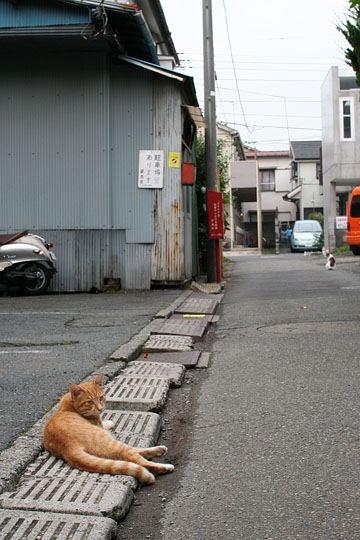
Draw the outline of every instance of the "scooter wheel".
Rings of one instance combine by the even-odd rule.
[[[44,266],[38,263],[29,263],[24,266],[23,269],[27,274],[32,274],[34,278],[23,283],[22,288],[23,293],[27,295],[39,295],[44,293],[47,289],[50,283],[51,278],[51,274],[48,269]]]

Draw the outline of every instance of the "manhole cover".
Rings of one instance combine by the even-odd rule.
[[[45,512],[37,512],[1,509],[0,524],[1,538],[5,539],[18,540],[22,539],[31,540],[52,540],[56,538],[61,539],[71,538],[71,540],[95,540],[112,538],[116,531],[116,523],[110,518],[87,516],[78,516]]]
[[[24,474],[24,478],[31,478],[36,477],[37,479],[44,478],[59,478],[65,481],[75,479],[80,482],[92,479],[103,482],[117,482],[126,485],[134,490],[137,486],[137,482],[135,478],[125,475],[113,475],[85,472],[71,467],[61,459],[56,458],[47,452],[45,451],[31,464],[27,468]]]
[[[150,437],[155,444],[159,436],[161,424],[160,416],[158,414],[152,413],[132,411],[116,411],[111,410],[103,412],[102,416],[102,420],[111,420],[114,425],[110,431],[116,435],[116,439],[126,443],[125,436],[129,435],[138,435],[149,438]]]
[[[157,352],[162,351],[166,352],[183,351],[190,351],[193,346],[193,341],[192,337],[175,335],[151,335],[143,347],[143,352]]]
[[[118,521],[126,515],[133,499],[133,494],[129,487],[118,483],[106,483],[97,481],[92,478],[81,480],[77,478],[72,480],[56,478],[45,478],[41,479],[29,479],[22,482],[14,492],[4,494],[0,496],[0,507],[11,509],[50,512],[61,512],[67,514],[93,515],[110,517]]]
[[[175,311],[176,313],[195,314],[213,314],[217,307],[219,301],[212,299],[194,298],[190,297],[178,307]]]
[[[148,411],[158,411],[164,406],[169,388],[169,383],[164,379],[153,377],[125,376],[121,375],[113,380],[106,388],[107,408],[117,410],[126,408],[131,410]]]
[[[200,355],[200,351],[187,351],[185,352],[164,352],[146,353],[142,353],[137,359],[137,361],[148,362],[158,362],[181,364],[187,368],[191,368],[195,367],[199,359]]]
[[[200,319],[171,319],[173,320],[168,320],[162,323],[160,327],[158,332],[154,330],[151,334],[166,334],[178,336],[189,336],[193,338],[200,339],[204,334],[208,326],[208,321]]]
[[[150,362],[145,363],[143,362],[134,361],[129,363],[123,372],[124,375],[130,375],[151,377],[155,377],[167,380],[171,386],[175,386],[177,387],[181,386],[185,371],[185,368],[181,365]]]

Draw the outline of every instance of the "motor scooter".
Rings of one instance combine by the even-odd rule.
[[[22,231],[16,233],[0,235],[0,285],[5,286],[5,294],[9,292],[9,288],[12,286],[20,287],[23,293],[27,295],[38,295],[44,293],[47,289],[53,276],[56,272],[55,262],[56,258],[55,254],[51,251],[53,244],[46,242],[44,238],[26,231]]]

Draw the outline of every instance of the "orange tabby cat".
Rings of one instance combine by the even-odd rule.
[[[174,466],[170,464],[162,464],[152,462],[144,458],[164,455],[168,449],[164,446],[159,446],[141,449],[131,447],[114,439],[105,428],[109,427],[109,422],[102,423],[100,415],[105,405],[105,397],[103,389],[103,375],[99,373],[93,381],[77,385],[71,384],[69,393],[65,394],[60,401],[59,408],[51,418],[45,427],[44,436],[45,448],[56,457],[64,460],[72,467],[90,472],[110,474],[116,475],[121,474],[134,476],[142,483],[153,484],[155,480],[153,473],[165,473],[174,471]]]

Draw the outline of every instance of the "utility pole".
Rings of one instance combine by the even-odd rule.
[[[205,150],[207,190],[218,191],[217,166],[217,142],[216,119],[215,88],[214,54],[213,45],[212,8],[211,0],[203,0],[203,43],[204,77],[204,101],[206,128],[205,129]],[[219,240],[208,239],[207,256],[207,278],[209,283],[216,282],[216,242],[219,243]]]

